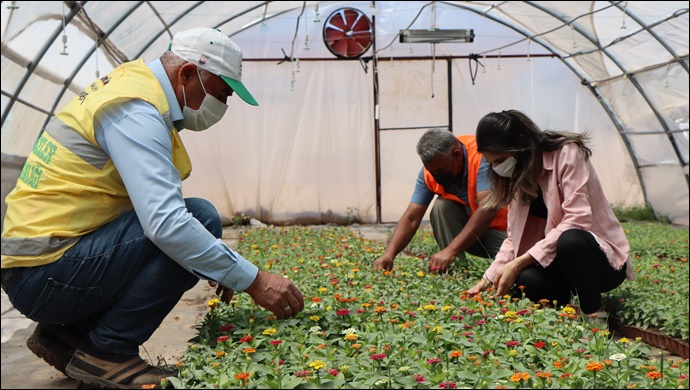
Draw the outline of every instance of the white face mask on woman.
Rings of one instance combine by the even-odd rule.
[[[513,173],[517,162],[515,158],[510,157],[505,160],[499,164],[495,166],[493,166],[493,170],[500,176],[505,177],[511,177]]]
[[[184,88],[182,85],[184,102],[183,112],[184,126],[187,129],[194,131],[202,131],[207,129],[218,122],[224,115],[228,107],[228,106],[206,92],[201,76],[197,67],[197,72],[203,91],[204,89],[205,96],[198,110],[193,110],[186,105],[186,96]]]

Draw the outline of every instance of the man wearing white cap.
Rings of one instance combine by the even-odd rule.
[[[7,209],[2,236],[2,285],[14,307],[39,324],[26,345],[37,355],[67,375],[88,384],[112,388],[139,388],[143,385],[156,384],[176,372],[150,366],[139,355],[139,347],[148,340],[184,294],[201,279],[207,279],[227,301],[234,291],[245,291],[259,304],[281,319],[293,317],[305,308],[302,294],[292,282],[280,275],[263,271],[221,242],[222,226],[219,214],[208,200],[182,197],[181,182],[191,173],[191,163],[177,131],[184,129],[204,131],[220,120],[227,109],[226,100],[234,93],[250,105],[259,105],[241,82],[242,52],[228,37],[213,28],[198,28],[176,33],[167,52],[149,64],[140,59],[123,64],[93,83],[51,119],[30,154],[15,188],[7,198]]]

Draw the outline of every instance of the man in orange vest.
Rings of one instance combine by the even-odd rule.
[[[454,136],[450,131],[439,129],[430,129],[422,136],[417,145],[417,152],[424,166],[419,174],[411,201],[396,226],[384,253],[373,262],[374,269],[391,271],[393,266],[393,260],[409,243],[417,231],[431,201],[438,195],[430,214],[430,220],[435,238],[441,250],[430,257],[428,264],[428,273],[446,272],[457,257],[464,260],[466,252],[479,257],[493,258],[507,236],[506,227],[507,208],[487,209],[480,206],[481,202],[491,191],[491,185],[485,173],[492,167],[477,150],[474,135]]]

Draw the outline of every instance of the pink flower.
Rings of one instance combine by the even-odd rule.
[[[224,336],[220,336],[217,338],[217,342],[219,343],[224,342],[229,340],[229,336],[225,335]]]
[[[444,388],[455,389],[457,388],[457,384],[454,382],[442,382],[439,384],[439,388]]]
[[[482,325],[486,323],[486,321],[482,319],[483,320],[480,320],[476,322],[475,321],[475,325]]]
[[[359,308],[356,312],[356,314],[361,314],[365,312],[366,311],[362,308]]]
[[[379,354],[374,354],[370,355],[370,360],[374,360],[379,361],[383,360],[387,355],[384,353],[377,353]]]
[[[441,359],[436,357],[437,358],[433,358],[427,359],[427,364],[432,365],[436,364],[441,362]]]
[[[512,340],[508,342],[507,341],[506,346],[510,347],[514,347],[519,345],[519,342],[517,341],[512,341]]]
[[[413,378],[418,382],[416,383],[421,383],[425,381],[426,380],[425,377],[419,374],[413,374]]]
[[[336,311],[336,315],[341,316],[345,316],[349,314],[350,313],[349,309],[345,308],[346,309],[339,309]]]
[[[337,376],[339,372],[338,370],[334,368],[331,368],[326,370],[327,373],[335,377],[336,376]]]
[[[284,341],[277,339],[276,340],[272,340],[269,342],[272,346],[276,347],[280,345]]]

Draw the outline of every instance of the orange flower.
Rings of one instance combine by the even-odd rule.
[[[217,351],[215,354],[215,356],[220,357],[224,356],[227,353],[224,351]]]
[[[144,384],[140,386],[142,387],[140,388],[145,389],[154,389],[156,388],[156,384]]]
[[[245,381],[247,381],[249,378],[250,373],[248,372],[240,372],[242,373],[235,374],[235,379]]]
[[[253,348],[249,347],[246,348],[244,348],[242,352],[249,354],[254,353],[257,351]]]
[[[453,358],[458,358],[462,356],[462,351],[456,350],[450,352],[450,357]]]
[[[586,365],[586,369],[590,371],[599,371],[603,368],[603,364],[599,362],[591,362]]]
[[[549,372],[545,371],[535,371],[535,374],[537,377],[547,379],[545,378],[549,378],[553,375]]]
[[[657,379],[663,376],[659,371],[651,371],[647,373],[646,376],[652,379]]]
[[[530,375],[526,372],[517,372],[510,377],[510,380],[514,382],[519,382],[522,380],[526,381],[526,380],[530,379]]]

